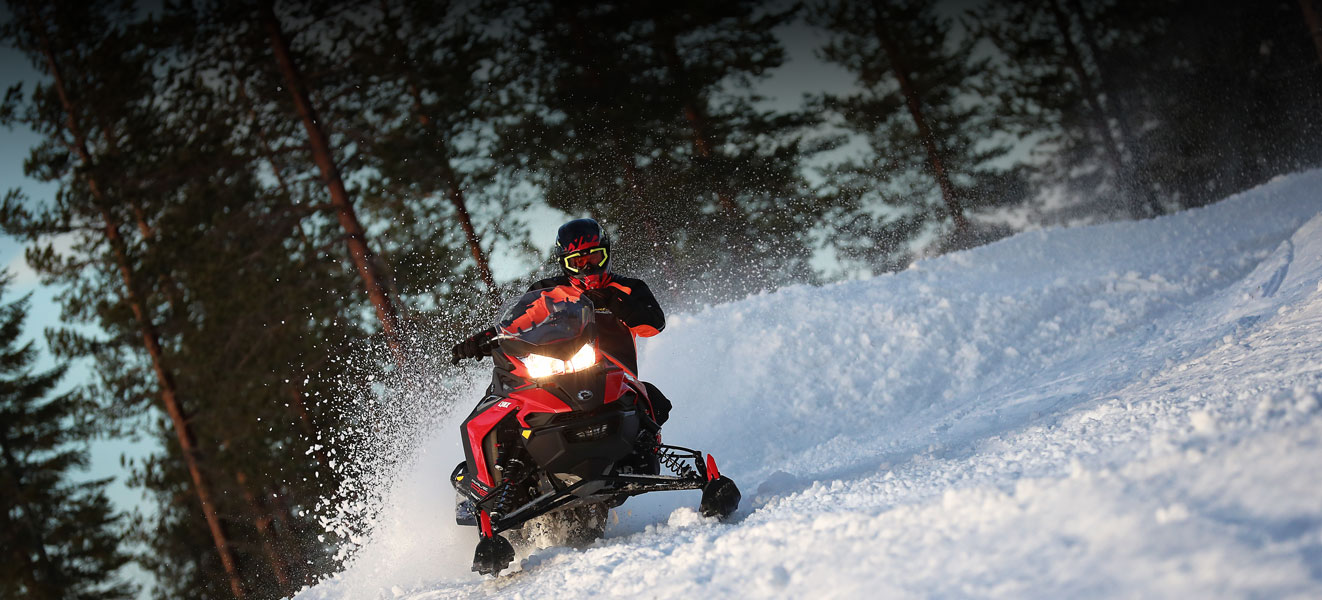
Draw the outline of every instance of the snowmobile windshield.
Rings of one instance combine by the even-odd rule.
[[[515,354],[523,354],[533,351],[550,356],[558,356],[560,350],[578,350],[581,345],[595,336],[593,303],[569,285],[554,288],[531,291],[504,306],[498,326],[498,339],[503,347]]]

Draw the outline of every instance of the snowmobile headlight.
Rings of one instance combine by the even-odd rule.
[[[597,362],[595,350],[592,344],[588,342],[576,354],[567,361],[537,354],[531,354],[521,359],[532,378],[540,378],[579,371],[589,368]]]

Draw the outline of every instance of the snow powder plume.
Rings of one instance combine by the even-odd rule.
[[[453,520],[453,491],[447,483],[449,471],[463,456],[455,441],[459,424],[490,381],[490,371],[479,367],[454,367],[449,364],[451,339],[421,326],[403,335],[410,364],[403,369],[391,367],[391,352],[380,342],[365,344],[339,362],[346,368],[338,383],[339,393],[331,407],[340,423],[338,436],[313,449],[327,453],[341,485],[315,509],[324,534],[322,540],[338,547],[334,557],[345,569],[329,576],[330,581],[350,580],[341,587],[349,597],[372,597],[377,594],[376,580],[425,580],[439,567],[462,564],[471,558],[445,556],[445,540],[460,533]],[[353,585],[352,581],[373,581],[366,587]],[[459,571],[444,570],[440,572],[458,576]]]
[[[671,318],[667,331],[642,343],[641,375],[663,389],[675,404],[665,441],[710,451],[744,491],[744,502],[730,524],[700,518],[695,493],[655,494],[631,500],[617,510],[604,539],[583,550],[548,547],[519,556],[512,574],[493,579],[468,573],[476,533],[454,526],[446,476],[459,458],[458,413],[414,428],[418,440],[385,482],[371,533],[342,574],[300,594],[302,599],[525,597],[541,596],[685,598],[1030,597],[1322,597],[1322,481],[1313,475],[1322,457],[1322,172],[1316,170],[1276,181],[1211,206],[1151,220],[1026,233],[978,248],[919,262],[905,272],[821,287],[793,287]],[[460,405],[466,408],[479,396],[486,372],[473,369]]]

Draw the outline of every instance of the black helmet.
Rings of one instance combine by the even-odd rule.
[[[593,219],[585,218],[569,221],[559,228],[554,248],[555,257],[563,273],[572,279],[587,283],[594,283],[610,272],[610,239],[604,229]],[[589,289],[598,285],[588,285]]]

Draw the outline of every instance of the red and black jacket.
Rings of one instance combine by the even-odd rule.
[[[602,291],[619,299],[615,316],[625,324],[633,334],[643,337],[651,337],[661,332],[665,326],[665,315],[654,295],[643,280],[612,274],[609,283]],[[540,280],[530,285],[528,291],[550,288],[565,285],[575,285],[569,276],[561,275]]]
[[[612,310],[612,314],[635,336],[650,337],[659,333],[665,328],[665,315],[654,295],[646,283],[638,279],[612,274],[610,282],[601,293],[609,294],[618,300]],[[562,275],[539,280],[530,285],[527,291],[551,288],[564,285],[573,286],[572,278]],[[492,326],[480,332],[473,337],[483,340],[492,340],[497,332],[496,327]],[[484,356],[491,356],[495,346],[489,343],[483,343],[479,348]]]

